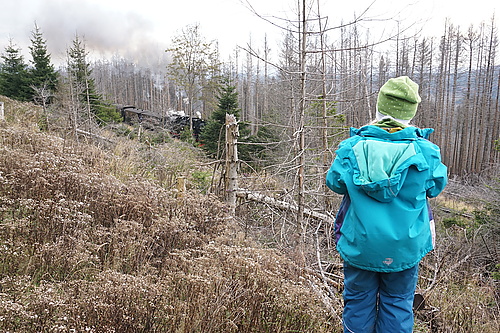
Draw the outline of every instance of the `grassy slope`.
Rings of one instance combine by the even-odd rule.
[[[80,144],[37,130],[35,107],[7,100],[6,113],[13,112],[0,127],[0,331],[19,332],[325,332],[332,332],[332,320],[314,288],[316,278],[307,275],[292,262],[273,250],[260,248],[237,236],[238,230],[227,217],[225,207],[217,198],[190,191],[180,197],[154,179],[158,168],[168,163],[171,173],[190,174],[196,161],[185,146],[172,144],[152,151],[133,142],[125,141],[105,150],[92,145]],[[150,164],[160,158],[155,169]]]
[[[259,206],[240,211],[244,231],[226,216],[226,208],[216,197],[199,194],[206,185],[206,177],[211,171],[203,168],[200,155],[184,144],[173,142],[153,148],[130,140],[114,138],[115,143],[103,149],[38,131],[39,110],[32,105],[19,103],[0,97],[6,104],[7,121],[0,124],[0,331],[19,332],[340,332],[341,303],[338,298],[327,300],[321,282],[281,253],[252,242],[247,235],[258,234],[260,239],[270,235],[269,215]],[[438,247],[422,261],[419,290],[425,293],[427,307],[417,313],[415,332],[498,332],[500,328],[498,312],[498,283],[491,279],[484,264],[494,248],[485,248],[481,231],[485,228],[468,217],[474,208],[466,201],[444,196],[433,202],[438,220]],[[187,176],[188,190],[184,196],[178,197],[174,189],[177,176]],[[445,215],[440,211],[441,206],[454,209],[458,212]]]

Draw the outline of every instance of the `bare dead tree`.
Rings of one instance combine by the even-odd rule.
[[[229,206],[230,215],[235,216],[236,201],[238,185],[238,157],[237,142],[239,135],[239,130],[238,123],[235,116],[232,114],[226,114],[225,119],[226,154],[226,173],[227,177],[226,182],[226,193]]]

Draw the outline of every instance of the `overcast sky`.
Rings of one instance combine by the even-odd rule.
[[[143,55],[162,57],[173,36],[179,35],[181,29],[188,25],[199,24],[204,37],[219,42],[222,58],[227,58],[237,45],[245,46],[250,39],[257,44],[266,34],[273,44],[279,41],[282,32],[275,26],[282,23],[282,18],[293,19],[297,0],[118,0],[1,0],[0,5],[0,54],[11,40],[22,49],[27,62],[31,35],[35,22],[40,27],[54,62],[64,62],[65,52],[76,35],[83,36],[89,50],[96,57],[112,53],[129,57]],[[445,18],[450,18],[452,23],[466,28],[471,24],[477,25],[483,21],[488,22],[499,7],[498,0],[474,0],[462,5],[456,0],[349,0],[320,0],[322,15],[329,17],[328,23],[331,28],[342,21],[346,22],[370,8],[365,17],[372,19],[362,24],[373,33],[388,33],[382,29],[393,29],[395,25],[385,19],[396,18],[407,24],[413,23],[425,29],[422,34],[426,36],[442,34]],[[274,25],[252,13],[248,4],[260,15],[272,21]]]

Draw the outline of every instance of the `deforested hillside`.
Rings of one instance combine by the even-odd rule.
[[[123,141],[117,138],[105,148],[68,139],[38,130],[35,106],[6,100],[7,121],[0,124],[0,331],[6,332],[332,332],[338,326],[332,318],[333,313],[325,306],[315,277],[275,250],[262,248],[245,238],[227,215],[227,208],[215,196],[202,194],[196,186],[181,194],[163,177],[160,183],[153,163],[163,164],[163,173],[189,174],[196,170],[196,152],[182,144],[172,143],[167,146],[152,148],[127,139]]]
[[[342,263],[335,251],[327,225],[312,225],[304,251],[305,257],[300,257],[293,245],[294,229],[292,212],[280,211],[255,201],[240,200],[234,217],[229,215],[229,207],[208,189],[219,182],[213,168],[214,163],[192,145],[172,139],[154,140],[153,133],[142,133],[142,141],[131,135],[123,135],[123,129],[75,134],[50,117],[50,127],[42,109],[29,103],[21,103],[0,96],[5,105],[5,119],[0,124],[0,332],[259,332],[341,332],[342,296]],[[449,332],[498,332],[500,291],[498,181],[486,186],[478,180],[452,180],[443,195],[431,201],[436,217],[437,247],[420,263],[420,276],[417,291],[424,296],[425,304],[416,312],[414,332],[426,333]],[[287,195],[276,178],[255,173],[242,176],[241,186],[256,190],[259,185],[278,197]],[[127,128],[129,134],[138,128]]]

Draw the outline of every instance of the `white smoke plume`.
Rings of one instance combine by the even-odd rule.
[[[169,40],[165,40],[165,45],[161,45],[153,36],[155,28],[153,21],[147,19],[139,13],[125,10],[116,5],[116,7],[105,6],[106,0],[89,1],[67,0],[15,0],[0,4],[0,52],[2,53],[11,40],[22,49],[24,55],[28,55],[31,35],[36,23],[47,42],[47,47],[52,56],[53,63],[60,64],[65,62],[66,52],[77,34],[84,42],[92,58],[99,59],[115,56],[123,57],[141,63],[153,63],[164,58],[164,51]],[[26,61],[31,57],[26,56]]]

